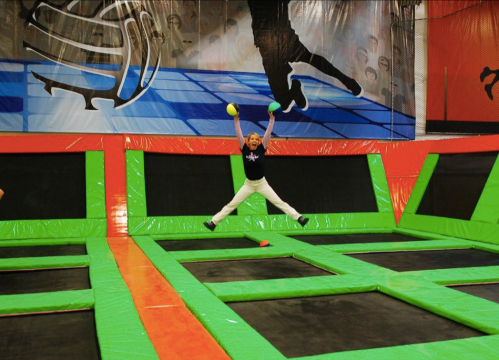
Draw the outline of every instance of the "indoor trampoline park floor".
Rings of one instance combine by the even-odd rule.
[[[57,178],[46,177],[42,182],[57,184],[59,204],[36,207],[21,220],[15,218],[30,205],[18,205],[6,196],[0,208],[0,224],[21,232],[22,226],[36,226],[43,238],[4,239],[0,243],[0,359],[119,359],[274,360],[455,359],[499,359],[499,245],[418,228],[412,224],[419,221],[447,230],[451,218],[456,229],[487,218],[486,212],[469,210],[482,207],[481,192],[488,192],[496,153],[476,154],[470,157],[449,156],[429,157],[434,166],[420,177],[428,181],[415,187],[419,208],[410,202],[397,226],[380,154],[314,158],[273,156],[269,161],[268,180],[282,196],[311,219],[305,229],[261,198],[252,197],[211,232],[201,225],[233,196],[235,183],[242,178],[241,156],[179,155],[130,150],[122,153],[127,166],[122,199],[127,199],[127,235],[107,236],[106,203],[112,200],[104,192],[104,155],[97,150],[64,158],[48,155],[0,155],[0,166],[32,182],[22,187],[37,186],[37,171],[43,172],[52,164],[66,164],[53,168]],[[471,190],[468,199],[452,199],[454,192],[446,192],[440,182],[444,177],[447,187],[461,188],[449,181],[448,174]],[[284,176],[288,168],[301,168],[292,180]],[[38,167],[21,166],[23,162],[38,163]],[[474,177],[461,176],[459,171],[472,172]],[[14,176],[6,187],[18,185]],[[200,173],[205,174],[206,181],[200,182]],[[270,246],[259,246],[266,239]]]

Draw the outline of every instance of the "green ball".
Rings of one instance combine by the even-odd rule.
[[[268,111],[271,113],[278,114],[281,110],[281,105],[277,102],[273,101],[275,102],[270,103],[268,107]]]
[[[239,107],[237,103],[229,103],[227,106],[227,113],[231,116],[236,116],[239,112]]]

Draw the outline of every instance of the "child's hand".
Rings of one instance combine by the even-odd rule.
[[[271,119],[274,119],[274,114],[273,113],[268,111],[268,113]]]

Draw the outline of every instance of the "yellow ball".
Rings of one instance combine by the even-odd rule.
[[[237,103],[229,103],[227,106],[227,113],[231,116],[236,116],[239,112],[239,107]]]

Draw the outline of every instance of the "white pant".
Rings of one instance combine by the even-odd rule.
[[[230,203],[223,207],[223,209],[214,216],[211,221],[216,225],[228,215],[247,198],[252,194],[256,192],[262,195],[279,209],[296,221],[301,215],[297,211],[288,204],[280,199],[273,189],[270,186],[264,177],[261,179],[253,181],[246,179],[244,184],[234,197]]]

